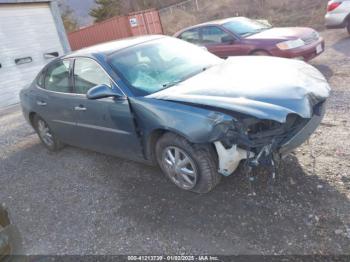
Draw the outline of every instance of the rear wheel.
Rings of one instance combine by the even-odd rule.
[[[46,148],[51,151],[56,151],[62,148],[63,145],[52,132],[46,121],[40,117],[36,115],[35,114],[33,121],[34,126],[37,133],[40,139]]]
[[[162,170],[171,181],[181,189],[198,193],[206,193],[212,190],[220,181],[221,177],[218,173],[217,168],[217,162],[215,152],[207,145],[198,145],[189,143],[188,141],[180,136],[170,133],[166,133],[157,141],[156,149],[157,161]]]

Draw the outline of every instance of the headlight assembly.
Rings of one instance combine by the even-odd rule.
[[[291,40],[282,42],[277,44],[277,47],[281,50],[287,50],[297,48],[305,45],[305,43],[302,39],[298,39],[296,40]]]

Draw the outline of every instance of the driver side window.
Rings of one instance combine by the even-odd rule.
[[[74,65],[74,81],[75,93],[80,94],[87,94],[88,90],[98,85],[104,84],[111,87],[111,83],[110,79],[98,63],[88,58],[76,58]]]

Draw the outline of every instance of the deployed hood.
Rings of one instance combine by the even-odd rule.
[[[308,37],[315,32],[314,30],[310,28],[296,27],[285,27],[281,28],[272,28],[250,36],[245,39],[269,39],[288,40],[292,40],[300,38],[303,39]]]
[[[232,57],[213,67],[177,85],[148,96],[152,98],[203,105],[230,110],[253,116],[262,119],[268,119],[277,121],[282,123],[286,121],[288,114],[294,113],[304,118],[311,118],[313,114],[313,106],[323,101],[329,96],[330,88],[324,76],[315,68],[301,61],[270,57]]]

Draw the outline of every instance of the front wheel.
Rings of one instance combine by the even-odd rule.
[[[46,121],[40,117],[36,115],[33,120],[33,123],[36,131],[41,141],[48,150],[52,151],[56,151],[62,148],[62,144],[52,132],[52,131]]]
[[[218,173],[216,155],[213,149],[208,145],[198,145],[189,143],[188,141],[180,136],[171,133],[167,133],[158,140],[156,147],[157,162],[162,170],[171,181],[177,186],[182,189],[198,193],[209,193],[220,181],[221,177]]]

